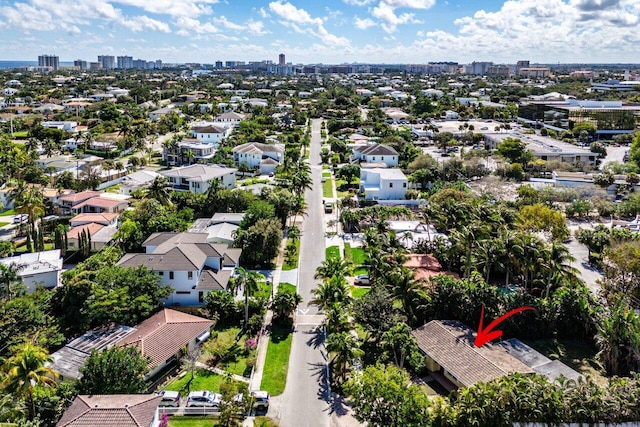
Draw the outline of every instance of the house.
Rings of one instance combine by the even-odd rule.
[[[165,308],[133,328],[132,332],[118,341],[117,345],[123,347],[132,346],[139,349],[143,357],[148,357],[150,361],[145,379],[151,378],[166,366],[177,358],[182,349],[186,347],[191,350],[209,337],[211,328],[215,322],[210,320],[178,311]]]
[[[421,254],[411,253],[406,255],[406,258],[403,266],[413,271],[415,280],[428,280],[429,278],[443,274],[446,275],[450,275],[458,278],[458,274],[450,272],[443,271],[440,263],[432,254]]]
[[[234,160],[238,166],[244,163],[251,169],[259,168],[261,174],[267,174],[275,171],[276,167],[282,162],[285,149],[283,144],[267,144],[255,142],[251,142],[236,146],[232,150]]]
[[[83,232],[88,234],[92,250],[99,250],[112,241],[114,236],[118,230],[117,224],[115,222],[106,226],[100,222],[91,222],[76,226],[67,231],[67,241],[68,249],[72,251],[80,249],[80,240]]]
[[[51,103],[45,103],[33,109],[33,111],[38,113],[45,114],[60,113],[58,112],[64,111],[64,107],[63,106]],[[42,126],[47,127],[43,123]]]
[[[374,168],[361,168],[360,177],[360,192],[364,194],[365,200],[400,200],[405,198],[408,183],[408,179],[401,170],[392,168],[389,169],[376,167]]]
[[[394,167],[398,165],[399,154],[394,148],[384,144],[375,143],[371,144],[357,146],[353,148],[354,158],[366,163],[383,163],[387,165],[387,167]]]
[[[235,188],[235,174],[238,169],[215,165],[209,165],[195,164],[189,166],[173,169],[162,173],[172,184],[175,190],[179,191],[183,191],[187,190],[196,193],[206,193],[213,182],[218,182],[221,187],[230,189]]]
[[[78,128],[78,122],[72,121],[46,121],[41,123],[41,127],[52,129],[58,129],[70,133],[77,133],[78,131],[77,126]],[[61,106],[60,109],[64,109]]]
[[[232,111],[229,111],[218,115],[213,119],[217,122],[230,123],[233,125],[237,125],[247,117],[243,114]]]
[[[145,188],[151,184],[159,174],[155,172],[148,170],[140,170],[125,176],[122,180],[119,189],[119,194],[127,195],[131,195],[131,192]]]
[[[226,128],[221,126],[217,126],[212,124],[208,124],[206,125],[197,126],[192,128],[192,136],[201,142],[213,145],[217,147],[222,140],[227,137],[231,130],[231,128]]]
[[[230,248],[224,244],[207,243],[208,233],[180,233],[166,232],[152,234],[143,244],[146,253],[128,253],[119,261],[118,265],[129,267],[145,266],[159,275],[161,284],[171,286],[174,291],[167,299],[168,304],[192,306],[204,304],[204,294],[210,291],[226,290],[232,272],[239,264],[239,260],[242,250],[237,248]]]
[[[496,344],[488,343],[478,348],[474,344],[476,334],[472,329],[458,321],[448,320],[433,320],[428,323],[412,331],[412,335],[415,339],[420,350],[425,356],[425,364],[428,370],[434,373],[434,377],[444,377],[443,382],[454,388],[469,387],[479,382],[486,382],[516,372],[527,374],[535,371],[510,354],[502,347]]]
[[[194,233],[206,233],[208,236],[206,240],[207,243],[221,243],[230,245],[234,242],[237,231],[241,222],[245,215],[244,213],[215,213],[211,219],[201,218],[203,219],[197,219],[187,232]]]
[[[174,148],[168,147],[163,148],[163,159],[169,166],[178,165],[189,165],[195,163],[206,163],[215,156],[216,152],[217,143],[202,142],[195,138],[188,138],[179,142],[177,147]]]
[[[161,118],[170,113],[174,110],[173,109],[172,107],[165,107],[149,112],[148,115],[149,119],[153,121],[157,121]]]
[[[448,235],[438,232],[432,224],[425,224],[419,221],[408,221],[398,220],[396,221],[387,221],[387,225],[391,231],[396,232],[396,237],[405,248],[410,249],[416,244],[426,241],[432,241],[437,238],[448,239]]]
[[[59,198],[58,203],[60,203],[61,210],[63,215],[86,213],[118,213],[123,211],[128,208],[129,204],[128,200],[130,197],[125,195],[108,193],[87,190],[82,192],[68,195]]]
[[[59,285],[63,261],[61,257],[59,248],[52,250],[30,253],[24,253],[20,255],[0,259],[0,264],[7,266],[14,264],[19,267],[18,275],[27,288],[30,293],[35,291],[38,286],[42,286],[46,288],[53,288]]]
[[[55,426],[58,427],[149,427],[158,427],[160,423],[158,412],[158,406],[163,396],[155,394],[121,395],[78,395]]]
[[[132,332],[133,328],[121,325],[109,324],[89,331],[78,337],[72,340],[59,350],[51,354],[52,361],[51,368],[58,372],[60,381],[65,380],[77,380],[81,378],[80,370],[84,365],[93,350],[100,352],[115,345],[119,341]]]
[[[444,119],[447,120],[455,120],[459,119],[459,114],[456,112],[451,110],[447,110],[444,115]]]

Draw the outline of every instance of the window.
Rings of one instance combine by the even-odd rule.
[[[191,280],[193,279],[193,273],[194,272],[190,271],[188,273],[188,279]]]
[[[381,161],[384,161],[384,156],[381,156]]]
[[[393,188],[393,183],[389,183],[389,188]]]
[[[171,271],[169,273],[169,279],[172,280],[174,279],[174,273],[175,272]]]
[[[164,276],[164,271],[159,271],[158,274],[160,276]]]
[[[189,295],[192,293],[189,291],[176,291],[175,293],[179,295]]]
[[[373,155],[372,160],[375,161],[376,159],[375,155],[374,157]]]
[[[203,303],[204,301],[204,293],[203,291],[199,291],[198,294],[198,299],[199,303]]]
[[[405,181],[403,184],[403,188],[406,188],[407,187],[407,183]]]

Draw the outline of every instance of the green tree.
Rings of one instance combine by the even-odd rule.
[[[244,323],[246,329],[249,317],[249,297],[253,296],[258,289],[259,280],[265,277],[258,273],[249,271],[248,271],[241,267],[236,268],[237,276],[232,279],[232,283],[230,285],[231,290],[235,291],[239,289],[243,289],[244,299]]]
[[[430,404],[427,395],[411,382],[408,374],[403,370],[394,366],[386,366],[378,365],[366,367],[360,375],[355,375],[347,382],[345,389],[353,403],[354,414],[357,420],[373,427],[401,426],[414,427],[430,425],[431,416],[429,412]]]
[[[525,143],[519,139],[513,138],[504,138],[496,147],[496,151],[510,163],[526,164],[531,158],[531,154],[529,150],[527,150]]]
[[[278,323],[288,323],[291,319],[291,317],[297,307],[302,301],[301,295],[292,290],[280,288],[276,294],[271,304],[271,307],[274,313],[275,318]]]
[[[80,371],[82,375],[79,385],[79,394],[138,394],[147,392],[147,385],[143,378],[148,369],[149,360],[142,357],[139,350],[132,346],[122,347],[114,346],[100,352],[93,350]]]
[[[338,170],[337,173],[338,177],[345,180],[350,185],[355,177],[360,177],[360,165],[353,163],[347,163]]]
[[[52,361],[47,351],[43,348],[30,344],[26,343],[17,348],[14,355],[8,359],[4,368],[6,375],[1,384],[2,389],[20,399],[26,399],[29,405],[29,419],[33,419],[35,415],[34,392],[36,386],[45,387],[54,387],[56,383],[55,379],[58,374],[46,365]]]
[[[160,175],[155,177],[151,184],[146,188],[145,193],[145,197],[154,198],[163,205],[171,205],[171,194],[173,190],[173,186],[168,180],[168,179]]]
[[[625,302],[621,300],[613,305],[598,323],[597,328],[596,342],[598,346],[600,359],[605,369],[609,375],[627,376],[632,372],[637,372],[640,368],[640,316]]]
[[[540,203],[535,203],[537,204],[522,207],[518,213],[518,223],[522,229],[533,232],[544,231],[548,232],[554,240],[558,240],[562,241],[568,237],[569,233],[564,215],[554,209]]]
[[[331,333],[328,337],[326,344],[326,348],[331,356],[330,363],[332,370],[332,379],[339,385],[343,384],[346,380],[349,369],[358,358],[364,354],[359,347],[358,339],[352,335],[349,331],[337,333]]]

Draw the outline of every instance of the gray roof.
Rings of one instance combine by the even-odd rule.
[[[210,291],[221,291],[226,290],[229,280],[231,276],[232,270],[221,270],[216,273],[212,270],[204,270],[201,274],[197,283],[196,290]]]
[[[267,144],[256,142],[251,142],[243,144],[237,146],[232,149],[232,152],[236,153],[254,153],[273,152],[284,153],[285,149],[282,144]]]
[[[121,339],[131,333],[133,329],[126,326],[111,324],[87,332],[81,336],[69,342],[61,349],[51,355],[53,361],[52,368],[59,373],[66,379],[78,379],[82,376],[79,371],[84,365],[92,350],[99,351],[111,347]]]
[[[220,126],[212,125],[207,125],[203,126],[198,126],[193,128],[192,131],[195,133],[208,133],[217,134],[224,133],[226,132],[226,128]]]
[[[215,213],[212,217],[210,221],[211,225],[224,222],[239,225],[242,220],[244,219],[245,213]]]
[[[583,379],[582,375],[558,360],[552,360],[517,339],[513,338],[508,340],[497,343],[508,351],[513,356],[537,372],[545,376],[554,381],[558,379],[561,375],[568,379],[576,380]]]
[[[209,165],[195,164],[189,166],[178,168],[163,172],[162,175],[166,177],[181,178],[185,178],[189,181],[199,182],[210,181],[214,179],[222,177],[229,174],[234,174],[238,169],[224,167],[216,165]]]
[[[470,386],[478,382],[486,382],[506,375],[513,372],[533,373],[532,369],[510,354],[503,347],[490,343],[486,344],[481,347],[474,347],[475,331],[458,321],[444,320],[434,320],[412,331],[412,335],[416,338],[419,348],[439,365],[449,372],[461,383],[465,386]]]
[[[362,155],[398,155],[398,152],[393,148],[387,145],[377,143],[369,145],[362,147],[358,147],[358,149]]]

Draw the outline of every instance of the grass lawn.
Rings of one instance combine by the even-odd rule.
[[[585,376],[590,375],[598,384],[603,385],[607,383],[607,378],[603,375],[604,371],[597,359],[597,349],[583,342],[575,340],[553,339],[545,340],[533,340],[525,342],[536,350],[553,360],[557,359]]]
[[[364,249],[357,247],[351,247],[350,243],[345,243],[344,251],[346,260],[351,262],[354,266],[354,270],[353,272],[354,276],[368,273],[368,270],[365,265],[368,261]]]
[[[332,198],[334,197],[333,193],[333,189],[332,182],[333,184],[333,179],[329,177],[322,183],[323,193],[323,197],[326,198]]]
[[[293,284],[286,282],[280,282],[278,286],[278,291],[284,291],[297,292],[297,288]]]
[[[7,210],[6,210],[1,213],[0,212],[0,216],[14,216],[15,214],[15,210],[13,209],[9,209]]]
[[[292,339],[292,334],[291,327],[287,327],[273,326],[267,350],[264,371],[261,385],[261,389],[267,391],[272,395],[279,395],[283,393],[285,387]]]
[[[258,281],[258,291],[253,295],[257,298],[269,298],[271,295],[271,289],[272,287],[271,282],[262,281]]]
[[[17,131],[12,133],[11,137],[15,139],[26,139],[28,136],[28,131],[26,130],[22,130],[24,131]]]
[[[326,258],[327,260],[333,258],[340,258],[340,251],[338,246],[330,246],[326,248]]]
[[[354,299],[358,299],[365,295],[370,291],[370,287],[351,286],[351,294]]]
[[[298,267],[299,256],[300,244],[300,239],[295,239],[297,240],[293,240],[295,247],[295,253],[292,253],[292,256],[286,256],[287,250],[285,248],[285,255],[282,270],[287,271],[294,269]],[[291,239],[287,239],[287,248],[292,241]]]
[[[435,379],[426,383],[419,384],[421,385],[418,387],[430,397],[441,396],[445,397],[449,395],[449,392],[441,385]]]
[[[205,416],[170,416],[168,426],[171,427],[210,427],[213,425],[213,421],[217,419],[217,417]]]
[[[0,227],[6,226],[7,225],[11,223],[9,222],[0,222]]]
[[[15,254],[27,253],[27,246],[28,245],[24,244],[20,246],[15,248]],[[54,249],[54,243],[46,242],[44,244],[44,249],[45,251]]]
[[[205,369],[200,368],[196,370],[194,378],[190,386],[190,391],[205,390],[215,392],[219,392],[221,382],[224,381],[224,376],[216,374]],[[191,377],[190,371],[188,372],[180,378],[178,378],[167,386],[165,388],[166,390],[179,391],[184,396],[187,394],[186,385]]]
[[[111,193],[118,194],[121,184],[117,184],[112,186],[111,186],[106,189],[106,192]]]

